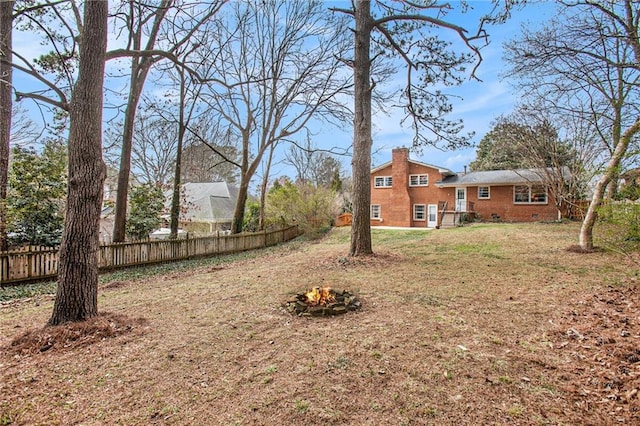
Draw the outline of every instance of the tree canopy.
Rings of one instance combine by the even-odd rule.
[[[623,167],[629,147],[638,142],[640,131],[640,3],[632,0],[613,0],[594,2],[588,0],[560,1],[566,7],[559,9],[559,13],[541,28],[535,30],[524,28],[518,37],[506,44],[506,57],[510,64],[507,74],[516,78],[517,85],[529,100],[554,115],[576,117],[576,121],[587,123],[600,157],[601,168],[591,201],[580,232],[580,245],[585,250],[593,249],[593,228],[596,218],[596,211],[604,198],[607,187],[615,184],[620,171]]]
[[[372,254],[370,223],[370,180],[372,133],[372,95],[381,77],[373,63],[377,60],[398,61],[407,73],[396,104],[406,113],[404,121],[414,130],[414,145],[433,145],[453,148],[469,145],[471,134],[463,132],[462,122],[448,118],[452,108],[447,95],[440,87],[449,85],[458,84],[466,73],[466,65],[474,64],[469,75],[473,78],[482,59],[481,48],[486,45],[488,36],[483,25],[505,21],[513,1],[496,2],[492,14],[481,18],[476,31],[471,33],[465,28],[445,18],[453,7],[450,3],[426,0],[412,1],[355,0],[351,4],[351,8],[331,8],[336,12],[350,16],[354,22],[353,59],[344,59],[351,65],[354,75],[354,143],[352,167],[353,173],[353,220],[349,254],[355,256]],[[470,5],[462,1],[456,4],[463,13]],[[460,42],[461,46],[451,44],[448,34]]]
[[[9,175],[9,189],[7,199],[7,207],[8,213],[7,228],[9,235],[9,240],[12,245],[20,245],[24,244],[33,245],[56,246],[60,243],[63,226],[64,201],[67,187],[67,159],[66,146],[58,142],[51,141],[45,145],[41,153],[30,147],[13,146]]]
[[[501,116],[495,123],[490,131],[481,139],[476,152],[476,159],[468,165],[473,171],[488,170],[504,170],[542,167],[569,166],[575,157],[571,147],[568,143],[561,140],[556,129],[549,121],[542,119],[531,123],[523,120],[523,115]]]

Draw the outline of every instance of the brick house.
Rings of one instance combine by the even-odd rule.
[[[555,204],[547,190],[541,174],[532,169],[522,170],[506,170],[457,173],[442,167],[410,160],[408,148],[397,148],[392,151],[392,160],[371,170],[371,226],[431,227],[452,226],[458,223],[465,217],[474,217],[483,220],[498,220],[510,222],[520,222],[550,220],[558,220],[559,214]]]

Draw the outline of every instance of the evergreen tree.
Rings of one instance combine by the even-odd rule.
[[[41,153],[32,148],[15,146],[12,151],[12,159],[9,174],[9,188],[7,200],[9,241],[13,245],[35,245],[54,246],[59,244],[63,227],[63,209],[66,190],[67,174],[66,147],[58,142],[48,142]]]
[[[133,188],[130,193],[130,204],[129,215],[127,219],[127,233],[131,239],[136,240],[146,239],[152,231],[158,228],[161,222],[160,214],[164,206],[164,196],[161,187],[152,183],[147,183]]]

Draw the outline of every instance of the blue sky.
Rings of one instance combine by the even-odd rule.
[[[482,81],[471,80],[467,77],[461,86],[446,89],[448,93],[456,94],[451,99],[454,107],[451,119],[462,119],[465,125],[465,133],[469,131],[476,132],[473,141],[476,145],[490,129],[493,121],[499,116],[511,112],[517,103],[518,95],[514,93],[507,81],[501,81],[499,74],[505,67],[502,57],[502,43],[518,34],[522,24],[535,25],[549,18],[555,6],[551,3],[542,2],[522,9],[513,11],[511,19],[505,24],[487,27],[491,44],[482,50],[483,60],[476,74]],[[400,124],[403,113],[399,110],[394,110],[388,115],[380,113],[373,117],[373,155],[372,162],[374,166],[390,161],[392,149],[396,147],[411,147],[413,135],[410,129],[403,128]],[[421,153],[412,151],[411,158],[415,160],[448,168],[454,171],[462,171],[465,166],[475,159],[476,149],[471,148],[454,151],[444,151],[433,148],[424,148]],[[470,1],[471,10],[464,14],[451,13],[449,20],[468,29],[471,33],[477,28],[479,16],[488,13],[493,5],[489,0]],[[348,146],[353,138],[351,126],[343,131],[329,126],[322,126],[314,139],[322,146]],[[343,160],[345,171],[350,173],[349,157]],[[454,37],[453,32],[443,30],[443,36],[449,39]],[[460,3],[453,1],[452,5],[457,8]],[[401,71],[400,78],[404,75]]]
[[[526,23],[534,25],[547,19],[555,6],[551,3],[542,2],[513,12],[512,18],[505,24],[489,27],[490,45],[482,50],[483,61],[477,71],[477,75],[482,81],[469,80],[468,75],[461,86],[445,89],[449,93],[455,94],[457,98],[452,98],[454,109],[450,117],[454,119],[462,119],[465,125],[465,132],[470,131],[476,132],[473,141],[476,145],[490,129],[493,121],[499,116],[511,112],[517,102],[518,95],[512,91],[508,82],[500,80],[499,73],[506,67],[502,60],[502,43],[518,34],[521,24]],[[412,143],[413,133],[400,125],[402,110],[390,110],[388,115],[380,113],[373,117],[373,166],[390,161],[392,149],[396,147],[410,147]],[[453,151],[443,151],[432,148],[424,148],[421,153],[411,152],[411,159],[448,168],[459,172],[475,158],[476,148]],[[347,123],[343,130],[327,125],[318,125],[314,140],[320,147],[327,148],[334,146],[349,146],[353,138],[351,123]],[[471,10],[464,14],[452,13],[445,18],[474,32],[480,16],[487,13],[493,5],[489,0],[470,0]],[[28,57],[35,57],[42,47],[30,37],[16,36],[14,40],[14,48]],[[272,171],[272,177],[293,174],[291,169],[279,161]],[[351,175],[350,158],[341,157],[345,174]],[[442,30],[442,36],[452,40],[457,39],[451,31]],[[15,82],[19,90],[22,83],[20,73],[14,73]],[[452,1],[453,8],[459,8],[459,2]],[[338,4],[343,0],[327,3],[328,6]],[[400,70],[399,76],[400,82],[405,73]],[[35,120],[39,122],[40,118],[36,116]],[[345,8],[350,4],[345,2]],[[27,100],[26,105],[32,104]],[[145,90],[152,90],[149,86]]]

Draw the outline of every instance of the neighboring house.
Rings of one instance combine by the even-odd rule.
[[[207,183],[186,183],[182,186],[180,204],[181,210],[179,227],[189,232],[210,232],[230,230],[239,189],[224,182],[209,182]],[[171,201],[171,191],[167,191],[165,195],[167,199],[166,210],[170,211]]]
[[[555,204],[547,190],[541,175],[534,170],[513,170],[483,171],[457,174],[446,168],[410,160],[408,148],[400,148],[392,150],[392,161],[371,170],[371,226],[429,227],[453,226],[465,217],[473,217],[485,220],[496,220],[515,222],[558,220],[559,214]]]

